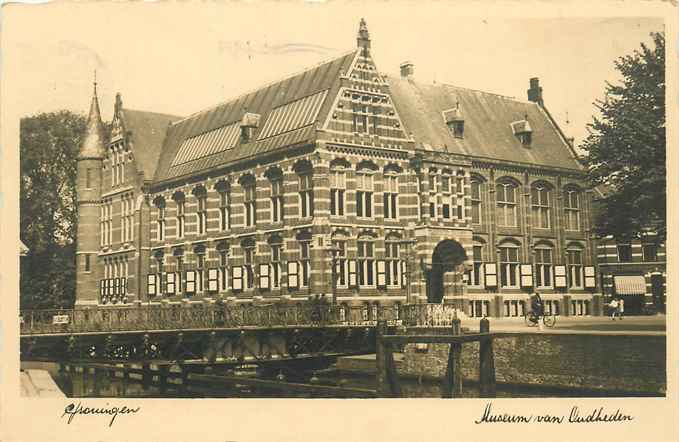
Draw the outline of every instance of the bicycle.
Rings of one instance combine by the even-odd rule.
[[[535,321],[532,320],[536,318],[532,311],[525,312],[524,318],[526,325],[530,327],[534,327],[538,325],[539,318]],[[545,326],[551,328],[555,326],[556,322],[556,315],[542,315],[541,318]]]

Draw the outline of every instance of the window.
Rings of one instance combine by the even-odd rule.
[[[473,179],[471,182],[471,210],[472,224],[482,224],[482,203],[481,199],[482,189],[483,184],[479,180]]]
[[[84,264],[85,272],[90,272],[91,270],[90,254],[84,254]]]
[[[157,227],[156,232],[156,239],[159,241],[163,241],[165,237],[165,227],[166,223],[165,218],[165,201],[162,197],[156,200],[156,206],[158,210],[158,214],[156,226]]]
[[[545,246],[536,247],[535,252],[536,287],[541,288],[545,288],[552,287],[552,249]]]
[[[398,206],[397,204],[398,200],[399,184],[398,175],[391,173],[384,176],[384,190],[383,197],[384,217],[387,219],[398,219]]]
[[[449,123],[449,127],[451,127],[453,134],[455,138],[463,138],[464,130],[464,120],[457,120]]]
[[[165,279],[164,274],[164,255],[162,251],[157,251],[154,255],[156,260],[157,290],[158,294],[163,294],[165,291],[163,282]]]
[[[102,205],[101,212],[101,246],[110,246],[112,243],[112,214],[113,202],[110,200],[105,200]]]
[[[177,278],[177,294],[181,294],[184,289],[184,264],[183,249],[175,249],[174,254],[176,261],[176,269],[178,277]]]
[[[654,244],[647,243],[642,245],[643,253],[643,260],[647,262],[653,262],[657,261],[657,246]]]
[[[379,121],[380,107],[376,105],[375,105],[370,109],[372,109],[372,113],[371,120],[372,123],[371,128],[371,133],[375,135],[379,134],[378,130],[379,128]]]
[[[254,177],[250,177],[252,178],[242,183],[244,191],[244,203],[245,225],[246,227],[255,226],[256,224],[256,195]]]
[[[450,184],[451,186],[450,180],[450,176],[444,174],[441,178],[440,192],[443,193],[450,193]]]
[[[228,273],[228,250],[225,245],[225,243],[218,244],[217,249],[219,256],[220,287],[220,290],[225,291],[228,289],[229,274]]]
[[[309,285],[311,270],[311,256],[310,252],[311,246],[311,240],[310,236],[305,236],[299,239],[300,249],[301,280],[301,287],[308,287]]]
[[[358,240],[358,262],[359,284],[361,286],[365,286],[370,287],[374,286],[374,275],[375,271],[374,268],[375,264],[374,257],[374,243],[370,240]]]
[[[279,237],[275,242],[271,244],[271,276],[272,280],[271,284],[272,288],[280,288],[280,283],[282,271],[281,254],[282,256],[282,243]]]
[[[254,286],[254,273],[253,269],[254,261],[254,254],[255,244],[253,240],[247,240],[242,244],[244,256],[244,272],[245,282],[244,287],[247,289],[252,289]]]
[[[110,152],[111,172],[111,186],[115,186],[116,185],[117,173],[117,156],[115,151],[115,147],[113,147]]]
[[[400,276],[401,264],[399,252],[400,252],[400,244],[397,237],[394,239],[387,239],[385,243],[386,273],[386,286],[400,286],[401,282]]]
[[[203,246],[199,246],[193,251],[196,255],[196,289],[197,293],[201,293],[204,291],[205,273],[205,249]]]
[[[482,285],[483,277],[483,245],[479,244],[473,244],[473,262],[471,268],[467,272],[467,284],[474,287],[478,287]]]
[[[576,231],[580,231],[580,209],[579,192],[575,190],[566,190],[564,197],[564,206],[566,230]]]
[[[195,193],[197,201],[197,234],[202,235],[206,233],[207,229],[207,194],[204,188],[199,188]]]
[[[87,168],[86,171],[86,188],[89,189],[91,188],[91,173],[92,169],[91,168]]]
[[[534,227],[547,229],[551,227],[550,220],[550,192],[548,188],[541,184],[531,187],[531,202],[533,218],[533,223]]]
[[[177,238],[183,238],[185,231],[185,201],[183,193],[179,193],[175,195],[176,209],[176,234]]]
[[[271,221],[274,223],[282,222],[284,219],[284,200],[283,179],[281,175],[274,177],[270,180],[271,186]]]
[[[128,194],[121,197],[121,242],[131,242],[133,237],[134,213],[134,205],[133,198],[132,194]]]
[[[299,190],[300,212],[302,218],[312,217],[314,208],[313,201],[313,176],[309,173],[305,173],[299,176]]]
[[[522,145],[526,146],[530,146],[532,141],[532,133],[530,132],[521,132],[523,133],[518,133],[517,135]]]
[[[517,210],[516,185],[512,183],[506,182],[504,183],[498,183],[496,186],[497,210],[497,222],[498,226],[507,227],[517,227]]]
[[[355,103],[353,111],[353,132],[362,133],[368,133],[368,106],[366,105]]]
[[[340,169],[332,169],[330,172],[330,195],[331,201],[330,214],[336,216],[344,216],[345,204],[346,178],[345,170]]]
[[[334,239],[332,242],[333,247],[337,249],[337,251],[335,254],[335,264],[336,268],[335,270],[336,286],[341,287],[346,287],[348,284],[346,270],[347,265],[346,254],[346,241],[342,239]]]
[[[500,255],[500,271],[501,287],[510,288],[518,288],[519,252],[519,248],[514,245],[505,245],[499,247]]]
[[[569,284],[569,288],[583,288],[582,267],[582,250],[574,248],[568,248],[567,251],[568,264]]]
[[[619,262],[631,262],[632,260],[631,246],[628,244],[618,244],[617,247]]]
[[[357,179],[356,206],[357,216],[364,218],[372,218],[373,214],[373,174],[369,171],[359,171],[356,175]]]
[[[220,202],[219,213],[220,211],[220,230],[223,231],[229,230],[231,226],[230,207],[230,194],[228,189],[222,187],[218,189]]]

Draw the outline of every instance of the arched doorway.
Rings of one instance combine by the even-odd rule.
[[[441,303],[444,296],[444,274],[447,272],[462,272],[461,267],[467,258],[465,250],[460,243],[454,240],[447,239],[438,243],[434,250],[432,257],[432,265],[428,272],[427,283],[427,299],[429,303]]]

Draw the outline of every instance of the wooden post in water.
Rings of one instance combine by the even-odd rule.
[[[158,366],[159,370],[159,375],[160,391],[161,393],[165,393],[167,391],[168,379],[169,370],[170,366],[165,364]]]
[[[152,375],[150,367],[150,365],[148,362],[144,362],[143,364],[142,362],[142,386],[143,390],[147,390],[149,387],[152,381]]]
[[[489,398],[496,397],[496,382],[492,338],[488,337],[486,338],[481,338],[479,345],[479,356],[480,360],[479,371],[480,396],[484,398]],[[490,325],[488,319],[484,317],[480,322],[480,333],[490,333]]]
[[[384,342],[382,338],[388,331],[386,319],[377,321],[376,336],[376,354],[377,388],[378,397],[398,397],[402,394],[399,386],[393,355],[393,346]]]
[[[441,388],[441,393],[443,398],[461,397],[462,393],[462,379],[463,381],[461,357],[462,349],[462,344],[458,343],[452,343],[450,346],[448,361],[446,372],[444,376]],[[461,335],[461,322],[455,313],[452,323],[452,335],[455,336]]]

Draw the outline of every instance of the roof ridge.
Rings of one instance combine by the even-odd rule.
[[[184,117],[177,115],[160,112],[137,109],[134,109],[126,107],[122,107],[122,111],[129,111],[145,113],[158,115],[170,117],[179,119],[184,118]]]
[[[488,91],[467,87],[455,85],[447,82],[436,81],[436,82],[429,84],[423,83],[413,79],[408,81],[424,85],[439,85],[471,91],[491,95],[510,100],[522,103],[537,104],[528,100],[522,100],[515,97]],[[392,74],[385,74],[385,75],[398,78],[398,79],[403,80],[400,75]]]
[[[312,70],[355,52],[359,49],[353,49],[323,60],[313,65],[287,75],[257,86],[221,102],[193,113],[181,119],[171,123],[173,125],[186,121],[199,115],[216,109],[221,106],[228,104],[257,91],[297,76]]]

